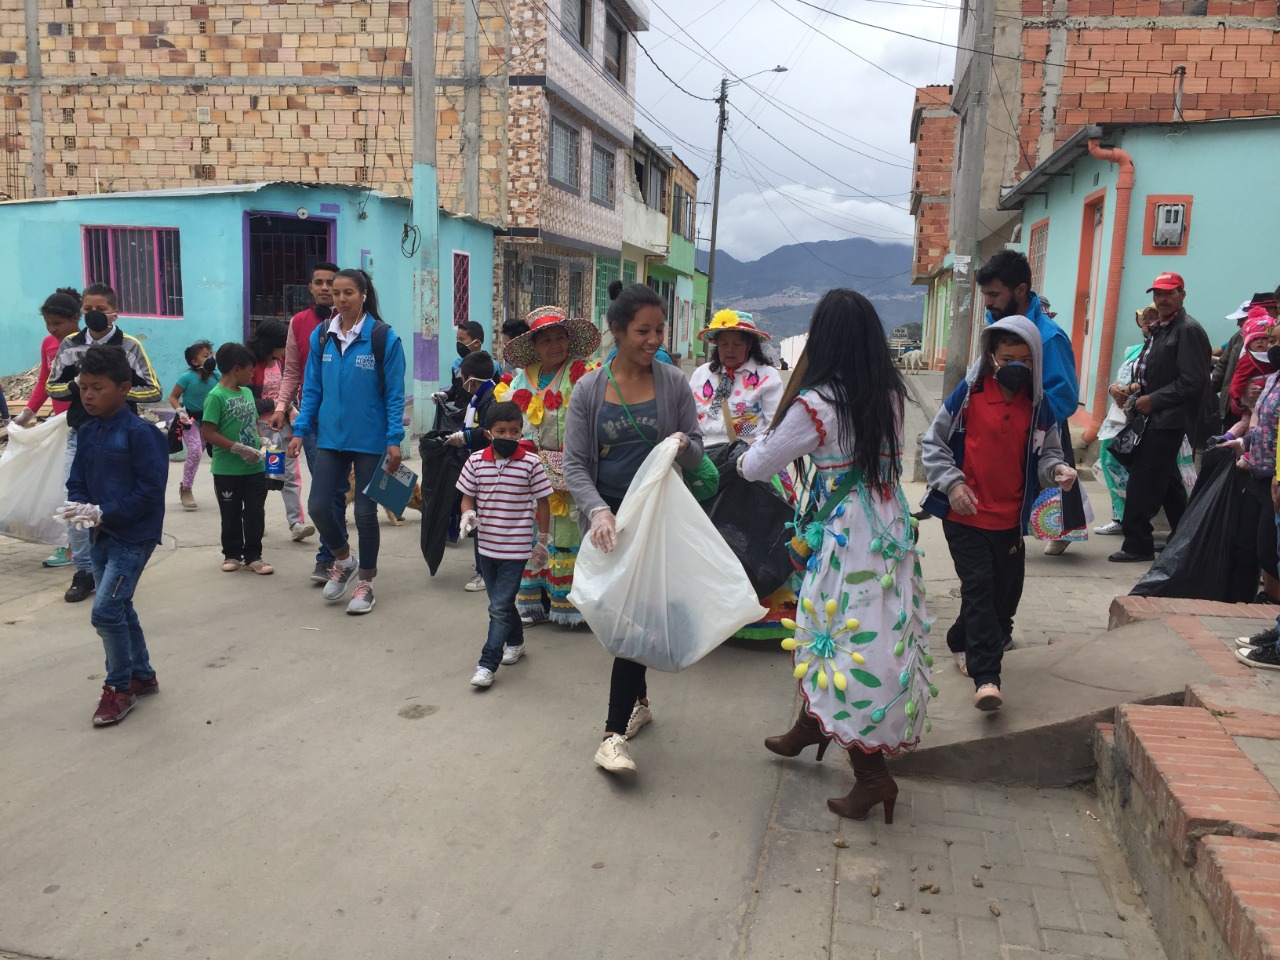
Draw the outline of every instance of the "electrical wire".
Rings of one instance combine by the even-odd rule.
[[[692,99],[707,102],[718,102],[717,98],[704,97],[694,94],[682,86],[668,74],[657,62],[640,41],[638,37],[633,31],[629,31],[636,44],[655,68],[673,87]]]

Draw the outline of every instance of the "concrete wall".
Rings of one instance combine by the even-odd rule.
[[[1136,173],[1126,244],[1117,323],[1116,347],[1110,365],[1099,375],[1113,378],[1126,346],[1140,341],[1132,311],[1151,302],[1146,289],[1157,274],[1166,270],[1182,273],[1187,283],[1186,310],[1204,326],[1213,345],[1221,344],[1234,332],[1235,324],[1224,317],[1257,290],[1271,290],[1280,278],[1280,269],[1268,244],[1229,240],[1240,228],[1240,197],[1249,197],[1250,222],[1268,223],[1280,215],[1280,200],[1270,186],[1266,165],[1240,164],[1228,178],[1220,175],[1223,156],[1269,156],[1280,148],[1280,120],[1252,120],[1230,123],[1128,129],[1110,139],[1133,155]],[[1060,325],[1072,336],[1080,362],[1098,370],[1101,335],[1094,335],[1087,359],[1079,357],[1084,342],[1083,317],[1077,307],[1077,293],[1081,280],[1080,252],[1086,198],[1105,190],[1099,304],[1105,303],[1107,261],[1111,250],[1117,168],[1085,155],[1063,176],[1052,180],[1045,195],[1031,197],[1022,212],[1024,238],[1029,237],[1031,226],[1048,217],[1049,229],[1043,293],[1053,301]],[[1148,195],[1188,195],[1193,197],[1186,255],[1144,253],[1145,215]]]
[[[301,205],[318,212],[321,201],[338,205],[339,212],[312,216],[333,218],[336,260],[343,267],[369,263],[383,318],[405,339],[408,364],[406,387],[411,387],[415,371],[428,385],[447,380],[452,357],[426,353],[413,321],[412,272],[416,261],[401,256],[399,237],[409,211],[408,202],[337,188],[330,191],[273,185],[254,192],[195,195],[178,198],[110,195],[0,206],[0,252],[13,267],[15,309],[0,317],[0,374],[10,375],[38,364],[40,344],[46,334],[38,310],[45,297],[59,286],[85,286],[82,231],[84,225],[177,227],[180,232],[184,317],[169,319],[120,316],[120,327],[143,342],[166,394],[185,367],[182,350],[194,340],[207,339],[215,343],[244,340],[245,222],[246,211],[292,213]],[[491,228],[470,221],[444,220],[440,226],[441,316],[452,316],[452,252],[460,250],[471,254],[471,314],[488,328],[492,314],[493,245]]]
[[[914,254],[912,268],[913,282],[922,282],[939,268],[949,249],[950,204],[957,122],[949,107],[951,89],[949,85],[933,85],[917,89],[912,120],[912,141],[914,145],[912,199],[915,216]]]

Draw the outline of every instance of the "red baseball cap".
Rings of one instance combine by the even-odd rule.
[[[1153,292],[1157,290],[1166,290],[1185,289],[1185,284],[1180,274],[1169,272],[1164,272],[1158,275],[1147,292]]]

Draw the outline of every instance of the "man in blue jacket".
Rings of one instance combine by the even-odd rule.
[[[989,324],[1010,316],[1024,316],[1035,324],[1041,336],[1043,360],[1042,372],[1044,397],[1059,428],[1064,461],[1071,467],[1075,467],[1068,420],[1079,407],[1079,391],[1074,354],[1069,337],[1047,313],[1039,296],[1031,290],[1032,274],[1028,259],[1018,251],[1004,250],[994,256],[977,271],[976,279],[983,296]],[[1078,486],[1063,495],[1063,530],[1074,531],[1086,527],[1082,493]],[[1045,554],[1062,555],[1070,541],[1063,539],[1046,543]]]

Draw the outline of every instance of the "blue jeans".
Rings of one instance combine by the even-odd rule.
[[[344,477],[335,495],[334,506],[338,513],[342,542],[348,540],[348,530],[346,520],[346,505],[347,481]],[[313,487],[315,482],[318,442],[316,433],[303,437],[303,448],[308,470],[312,477]],[[316,562],[328,565],[334,558],[329,542],[322,531],[319,538],[319,548],[316,555]]]
[[[137,583],[157,543],[129,544],[117,540],[101,531],[89,551],[96,590],[91,615],[91,622],[103,642],[106,658],[106,684],[119,689],[128,689],[132,678],[149,679],[154,677],[143,632],[134,608],[133,599]]]
[[[324,449],[318,449],[308,505],[316,528],[335,554],[349,546],[345,521],[345,496],[350,474],[354,468],[356,494],[354,499],[355,521],[359,539],[358,551],[361,579],[372,579],[376,572],[380,541],[376,502],[362,492],[372,479],[383,455]]]
[[[68,548],[75,567],[78,571],[93,573],[90,547],[91,537],[88,529],[82,529],[73,524],[68,524]],[[73,428],[68,430],[68,436],[64,469],[64,484],[70,473],[77,447],[77,430]]]
[[[527,560],[501,560],[478,554],[479,571],[485,584],[489,600],[489,624],[486,642],[480,655],[479,666],[496,671],[500,664],[504,645],[520,646],[524,643],[523,628],[515,602],[521,579]]]

